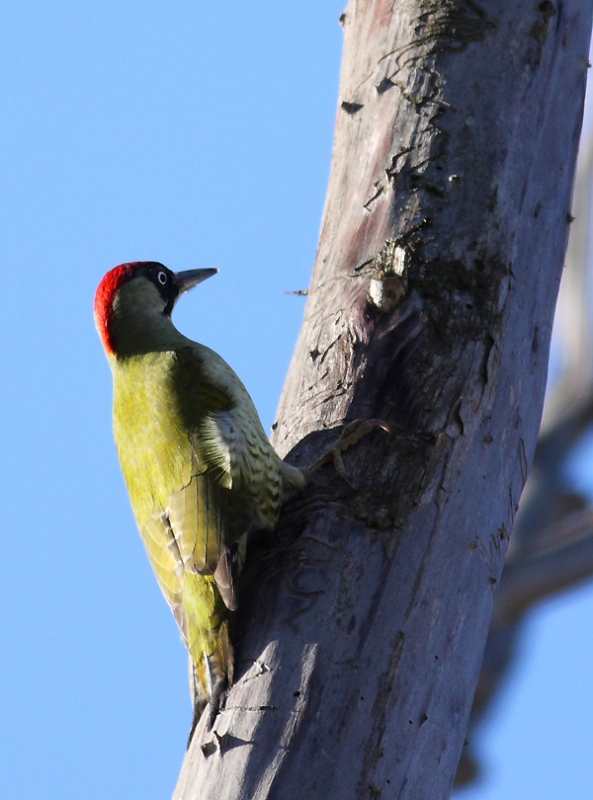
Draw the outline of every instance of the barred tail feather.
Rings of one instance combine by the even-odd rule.
[[[190,655],[190,688],[194,710],[194,719],[190,735],[190,739],[205,707],[209,705],[208,729],[210,729],[218,712],[224,693],[232,682],[234,661],[232,647],[230,642],[228,612],[212,575],[200,575],[196,573],[186,573],[184,585],[184,606],[187,618],[188,636],[188,647]]]

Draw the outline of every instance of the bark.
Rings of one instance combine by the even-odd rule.
[[[445,0],[352,0],[343,16],[345,42],[332,171],[305,319],[280,405],[274,442],[290,461],[304,466],[335,438],[346,420],[376,417],[390,422],[392,435],[376,430],[350,449],[344,457],[351,487],[328,466],[315,475],[306,491],[286,504],[274,545],[252,551],[237,621],[237,680],[211,734],[199,725],[185,760],[174,798],[344,798],[436,800],[448,797],[461,751],[507,543],[537,438],[545,385],[551,324],[566,244],[573,174],[581,121],[591,17],[591,0],[552,2]]]

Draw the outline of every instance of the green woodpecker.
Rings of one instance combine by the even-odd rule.
[[[134,262],[114,267],[101,281],[95,297],[95,320],[113,374],[114,390],[113,422],[117,450],[138,528],[159,584],[173,612],[190,655],[195,721],[205,706],[210,704],[210,725],[217,712],[221,697],[233,676],[233,650],[229,635],[229,612],[236,608],[234,577],[239,559],[237,553],[250,529],[270,529],[275,525],[284,493],[304,486],[304,473],[283,461],[271,447],[249,394],[230,366],[214,351],[185,337],[173,325],[171,314],[179,295],[218,272],[211,268],[174,273],[158,262]]]

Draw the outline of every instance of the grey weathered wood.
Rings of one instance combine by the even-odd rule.
[[[283,798],[389,798],[438,800],[449,795],[463,740],[508,537],[534,449],[541,414],[552,317],[566,244],[573,172],[580,128],[591,20],[591,0],[567,0],[562,3],[495,0],[479,5],[470,0],[352,0],[344,14],[345,45],[332,169],[319,246],[303,327],[280,405],[274,444],[295,463],[306,464],[337,434],[345,419],[380,417],[392,424],[392,436],[376,430],[345,455],[354,490],[325,467],[302,495],[287,504],[279,528],[279,545],[252,554],[238,620],[237,681],[211,735],[200,723],[184,764],[174,798]]]

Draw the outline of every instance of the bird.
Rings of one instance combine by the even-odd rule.
[[[251,398],[234,370],[215,351],[184,336],[174,325],[171,315],[179,296],[219,272],[215,269],[194,269],[175,273],[159,262],[141,261],[114,266],[101,280],[94,299],[95,322],[113,375],[113,427],[117,452],[138,529],[160,587],[172,611],[189,654],[194,719],[189,739],[205,708],[209,708],[207,727],[211,728],[233,678],[234,655],[229,626],[232,612],[237,608],[236,580],[244,558],[246,537],[252,530],[272,530],[286,495],[305,486],[306,473],[280,458],[269,441]]]

